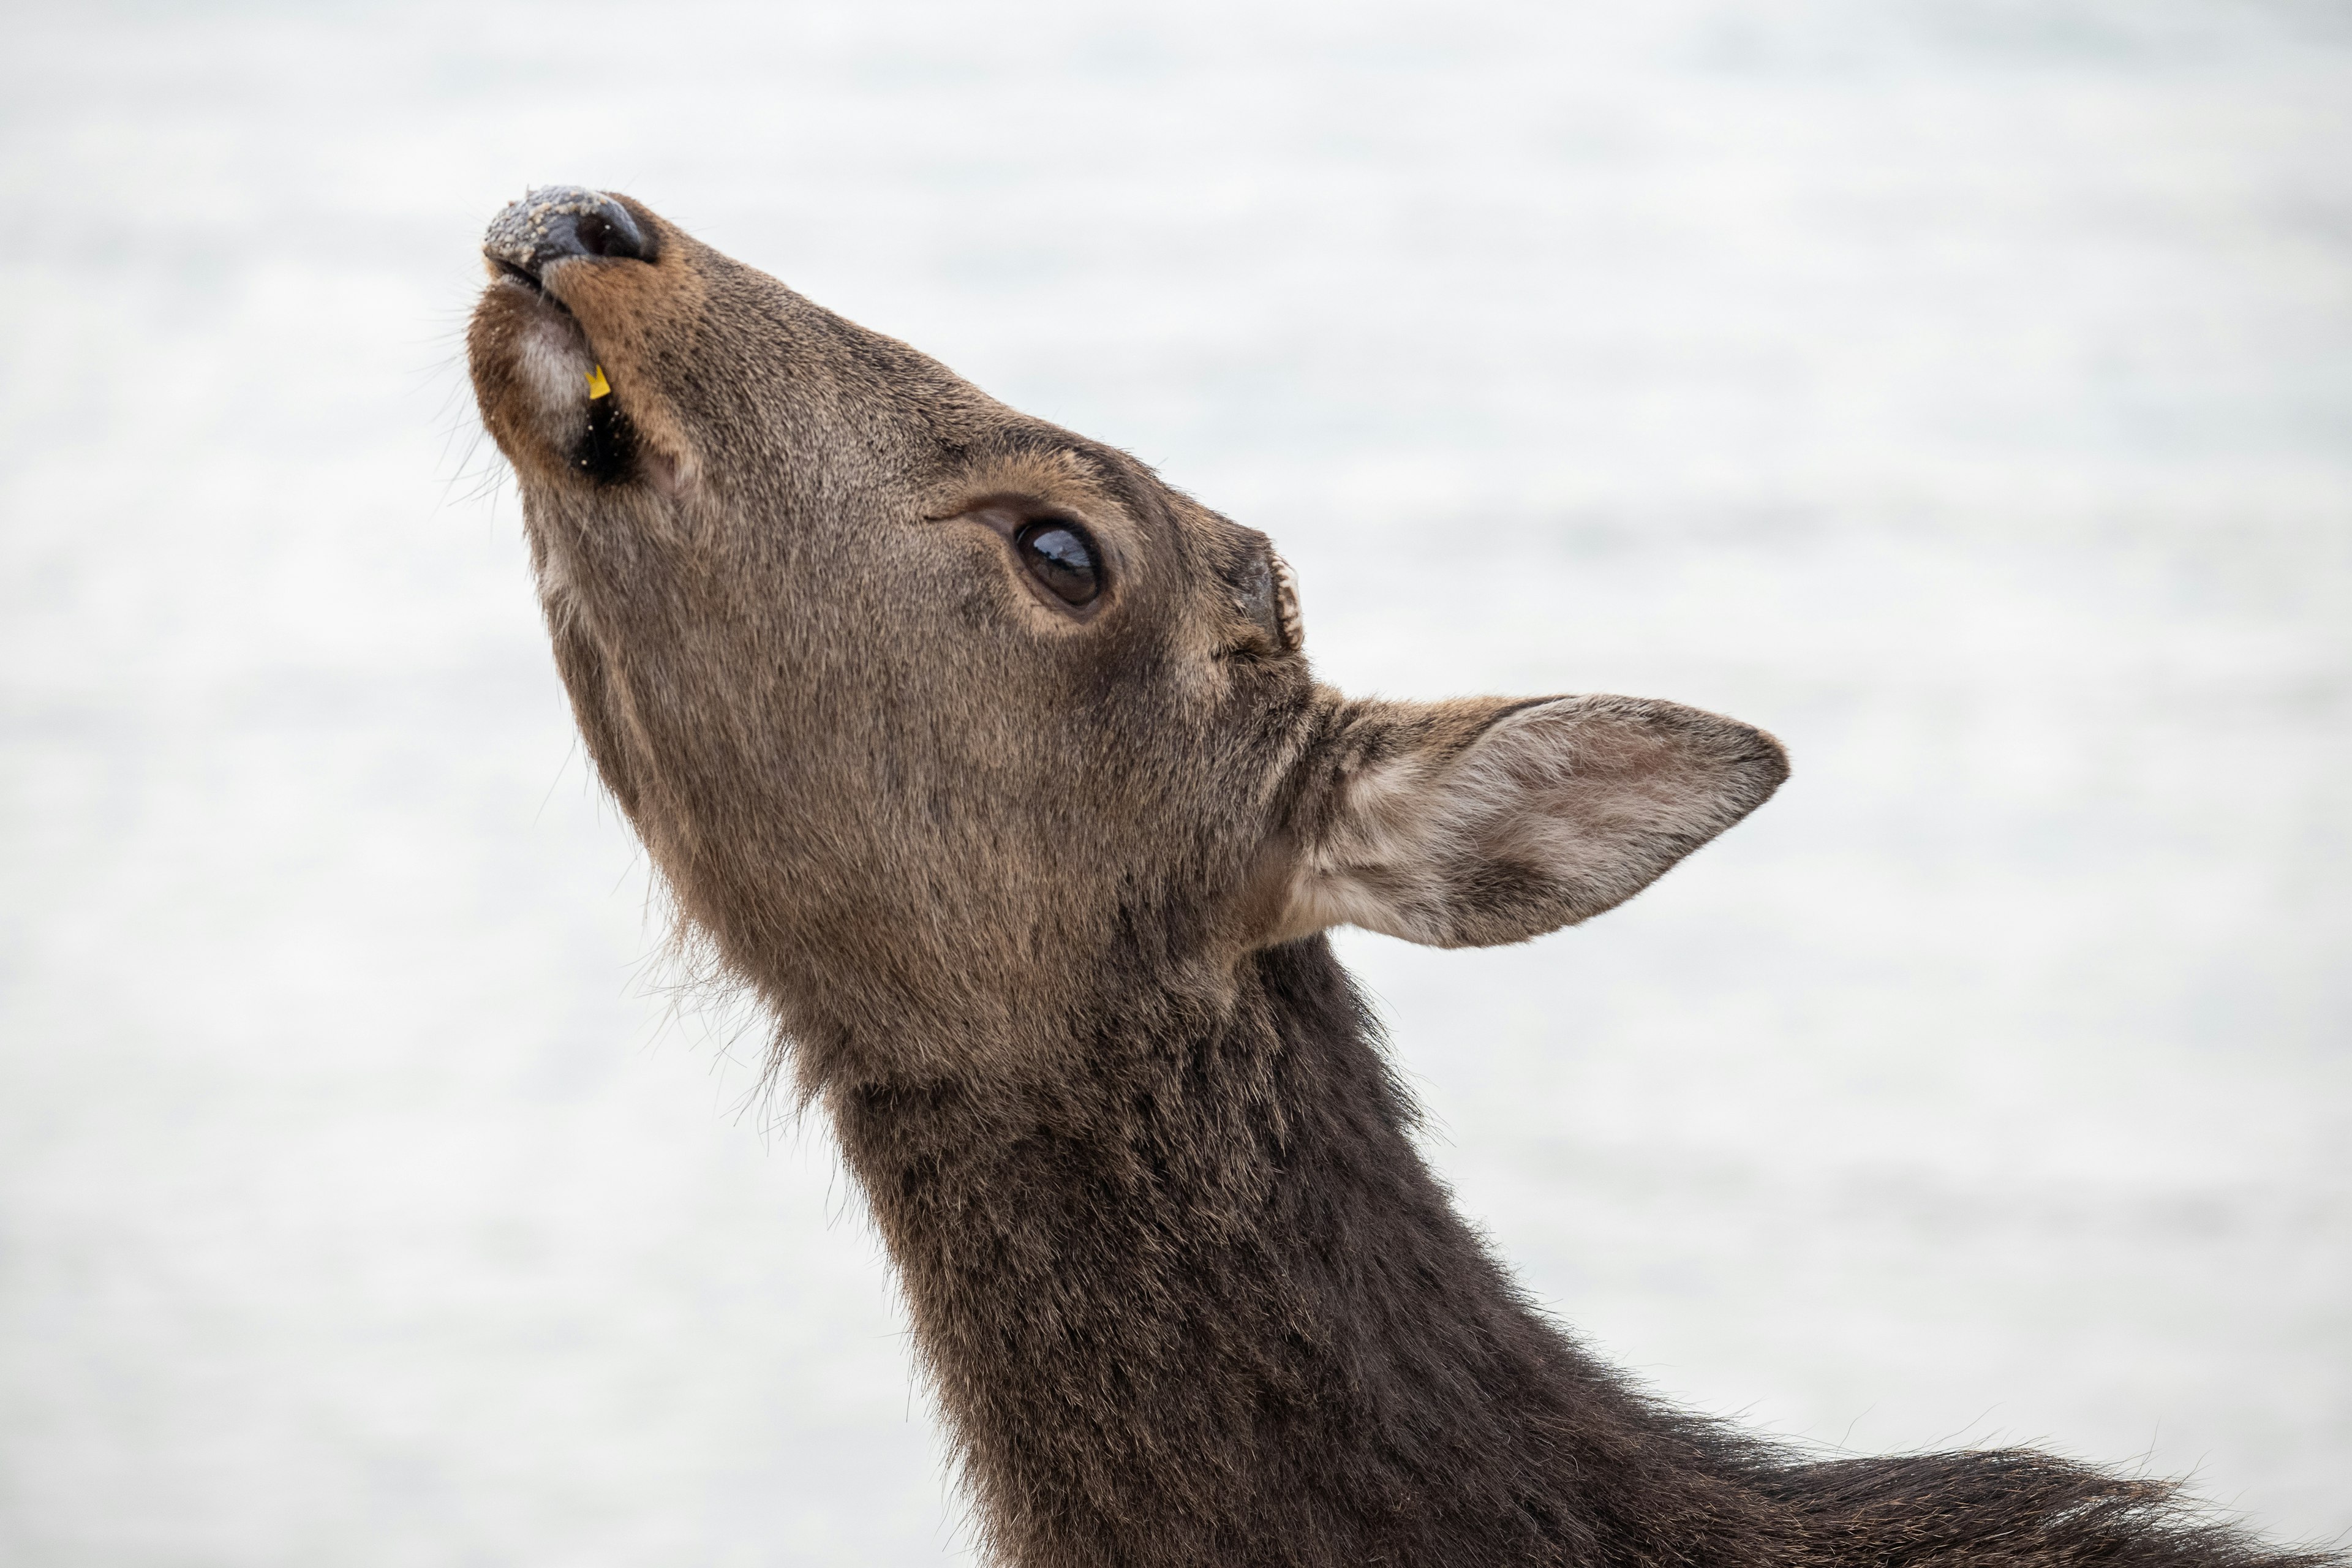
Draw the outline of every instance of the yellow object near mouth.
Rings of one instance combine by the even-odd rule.
[[[596,365],[585,374],[592,401],[610,395],[612,389],[600,365]]]

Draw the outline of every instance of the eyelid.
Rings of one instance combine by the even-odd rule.
[[[982,504],[962,510],[937,521],[959,521],[967,519],[982,522],[1009,541],[1032,519],[1023,510],[1009,504]]]
[[[1099,542],[1101,534],[1090,522],[1069,509],[1012,499],[985,500],[935,520],[943,521],[968,519],[982,521],[1009,541],[1026,528],[1040,523],[1060,523],[1069,526],[1090,540]]]

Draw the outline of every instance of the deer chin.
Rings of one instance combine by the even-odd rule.
[[[563,450],[577,445],[585,426],[596,363],[583,330],[569,311],[536,290],[522,301],[520,328],[514,345],[518,393],[551,445]],[[493,287],[519,291],[524,285],[504,279]]]

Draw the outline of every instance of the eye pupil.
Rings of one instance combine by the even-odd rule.
[[[1093,542],[1075,525],[1055,520],[1030,523],[1016,535],[1016,550],[1024,566],[1041,584],[1066,604],[1076,606],[1090,603],[1101,591],[1101,574]]]

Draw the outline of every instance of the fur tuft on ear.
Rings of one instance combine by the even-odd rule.
[[[1489,945],[1519,942],[1586,919],[1624,901],[1767,799],[1789,774],[1785,751],[1769,734],[1731,720],[1671,703],[1615,696],[1575,696],[1530,700],[1349,704],[1301,796],[1283,907],[1270,941],[1290,941],[1336,924],[1352,924],[1435,947]]]

